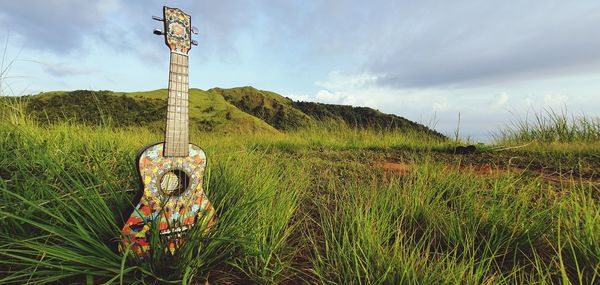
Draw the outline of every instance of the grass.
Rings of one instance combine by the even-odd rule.
[[[549,108],[541,111],[533,113],[533,118],[519,118],[508,126],[495,134],[495,141],[498,143],[521,143],[534,141],[544,143],[598,143],[600,140],[600,118],[596,118],[584,115],[570,115],[565,108],[559,111]]]
[[[145,145],[161,139],[161,133],[139,127],[114,128],[109,125],[90,126],[68,123],[39,125],[21,111],[23,106],[11,105],[1,107],[0,139],[0,284],[90,284],[113,283],[128,284],[201,283],[208,281],[212,284],[524,284],[600,284],[600,191],[594,177],[564,177],[557,183],[527,173],[503,171],[493,175],[483,175],[461,170],[461,166],[477,159],[447,154],[452,142],[423,138],[421,134],[352,129],[342,124],[323,126],[286,133],[222,134],[194,132],[190,141],[200,145],[209,156],[205,188],[219,215],[218,223],[207,235],[199,226],[189,233],[185,243],[175,256],[162,255],[158,250],[149,261],[141,261],[132,255],[120,255],[117,248],[120,231],[138,186],[133,162],[136,152]],[[492,162],[504,152],[496,150],[526,144],[535,139],[507,135],[496,146],[480,148],[481,157],[492,156]],[[570,152],[574,161],[598,156],[600,148],[580,136],[559,143],[583,147],[581,152]],[[376,166],[380,161],[399,157],[411,167],[406,175],[397,175]],[[542,148],[558,142],[536,140],[527,146],[506,151],[540,156]],[[558,148],[544,153],[541,159],[550,164],[561,156]]]

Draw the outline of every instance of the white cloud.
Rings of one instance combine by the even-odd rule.
[[[366,73],[354,74],[346,73],[339,71],[334,71],[329,73],[327,79],[324,81],[319,81],[315,82],[316,85],[330,90],[352,90],[372,86],[378,81],[378,76],[365,72]]]
[[[543,100],[544,106],[551,107],[561,107],[566,105],[569,98],[565,95],[563,94],[555,93],[553,94],[546,94],[543,96]]]
[[[344,96],[338,92],[333,93],[327,90],[319,90],[314,97],[317,101],[325,103],[338,104],[342,103],[344,100]]]
[[[42,66],[44,71],[51,75],[59,77],[68,76],[88,75],[94,73],[98,72],[98,70],[84,67],[80,67],[72,65],[61,63],[47,63],[39,62]]]
[[[314,82],[316,86],[326,88],[318,90],[317,93],[310,98],[318,102],[359,106],[366,106],[378,109],[395,110],[447,110],[450,108],[446,96],[441,94],[435,90],[429,89],[400,89],[376,85],[377,76],[367,73],[353,74],[337,71],[328,74],[326,80]]]
[[[509,97],[507,93],[501,93],[496,100],[493,105],[496,108],[502,108],[506,106],[509,100]]]
[[[449,109],[448,102],[444,101],[442,102],[434,102],[433,105],[433,111],[437,112],[444,111],[448,111]]]

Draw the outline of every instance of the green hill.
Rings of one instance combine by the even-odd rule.
[[[345,105],[326,104],[311,102],[292,102],[292,106],[310,117],[320,121],[326,121],[331,120],[342,121],[351,127],[376,129],[379,130],[414,130],[426,133],[432,133],[437,136],[442,137],[444,136],[430,129],[423,125],[413,122],[402,117],[391,114],[386,114],[374,109],[366,107],[356,107]]]
[[[80,90],[68,92],[48,92],[26,97],[26,110],[41,122],[54,122],[68,120],[92,125],[104,123],[110,123],[117,126],[147,125],[163,131],[166,114],[167,96],[167,89],[161,89],[147,92],[120,92]],[[261,120],[242,111],[230,104],[220,95],[197,89],[189,89],[189,108],[190,126],[203,131],[242,132],[278,132],[276,129]]]
[[[272,133],[288,131],[336,122],[342,122],[353,128],[364,128],[380,130],[409,131],[418,131],[435,137],[444,138],[441,134],[422,125],[395,115],[385,114],[371,108],[306,102],[297,102],[273,92],[258,90],[252,87],[229,88],[231,89],[213,88],[206,91],[198,89],[189,89],[189,106],[190,126],[201,131],[232,132],[265,132]],[[67,92],[63,91],[46,92],[35,95],[22,97],[28,113],[41,122],[54,122],[67,120],[91,125],[108,123],[118,126],[142,125],[163,130],[166,113],[167,89],[161,89],[147,92],[121,92],[80,90]]]
[[[240,87],[238,88],[225,89],[219,88],[213,88],[207,91],[222,96],[225,100],[243,111],[263,120],[270,125],[280,130],[292,130],[309,126],[314,123],[314,119],[301,111],[293,107],[293,101],[276,93],[258,90],[252,87]]]

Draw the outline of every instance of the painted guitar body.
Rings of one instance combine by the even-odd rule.
[[[182,234],[197,223],[209,226],[214,222],[215,211],[203,191],[203,175],[206,164],[206,155],[197,145],[189,144],[189,155],[182,157],[163,157],[164,143],[159,143],[150,146],[143,150],[139,156],[137,163],[139,172],[143,187],[143,194],[138,204],[124,226],[122,231],[125,236],[121,250],[127,247],[139,256],[148,256],[150,247],[148,234],[154,223],[158,223],[158,228],[161,236],[165,236],[168,243],[167,248],[172,254],[182,241]],[[177,188],[172,185],[181,182],[183,187]]]

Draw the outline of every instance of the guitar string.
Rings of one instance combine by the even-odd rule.
[[[177,103],[176,98],[174,93],[175,93],[177,81],[177,72],[176,68],[177,68],[176,62],[177,58],[177,54],[173,52],[173,78],[172,87],[170,91],[170,96],[173,100],[173,106],[171,110],[173,120],[171,128],[171,137],[172,143],[171,154],[169,155],[173,156],[174,155],[175,147],[175,139],[174,134],[177,116],[176,118],[176,109]]]
[[[176,109],[177,103],[174,91],[176,89],[177,79],[177,69],[176,71],[177,66],[176,64],[177,56],[174,52],[173,54],[173,63],[172,61],[173,67],[173,85],[170,91],[170,96],[173,100],[173,106],[171,110],[173,118],[171,133],[172,146],[170,155],[172,156],[174,155],[175,147],[175,139],[174,134],[177,116],[176,118]]]
[[[181,81],[182,89],[182,103],[183,107],[182,114],[182,123],[181,127],[182,133],[182,156],[187,156],[189,153],[189,135],[188,131],[189,125],[188,121],[189,99],[189,57],[186,55],[182,55],[182,83]]]
[[[175,60],[176,67],[176,71],[175,90],[174,94],[177,105],[175,111],[177,118],[175,122],[174,133],[175,137],[177,137],[174,144],[175,148],[175,156],[180,156],[181,147],[180,132],[180,122],[181,124],[180,110],[181,108],[180,91],[180,66],[179,64],[181,56],[178,54],[176,54],[176,62]],[[174,179],[178,179],[174,182],[179,183],[178,176],[177,178],[173,177]],[[175,185],[178,186],[180,185]]]
[[[184,123],[182,127],[184,132],[183,136],[184,142],[184,156],[187,156],[189,151],[188,147],[189,141],[189,125],[188,121],[189,111],[189,57],[185,56],[184,59],[184,66],[183,85],[184,93],[183,91],[184,101],[184,110],[183,117]]]
[[[167,134],[165,140],[165,156],[171,156],[172,140],[172,127],[174,122],[173,119],[174,118],[173,109],[174,104],[172,95],[173,81],[173,75],[174,69],[173,63],[174,59],[174,55],[172,52],[170,55],[170,67],[169,76],[170,78],[168,92],[168,106],[167,115],[168,119],[167,130]]]
[[[177,87],[173,84],[176,71],[176,65],[174,64],[176,60],[176,54],[171,52],[171,63],[170,61],[171,69],[170,79],[169,98],[171,104],[169,112],[171,117],[171,123],[169,127],[169,131],[170,135],[169,142],[167,146],[169,156],[173,156],[173,147],[175,146],[175,142],[173,136],[176,121],[175,120],[175,114],[174,112],[177,105],[173,92],[173,89]],[[170,174],[167,178],[166,185],[170,190],[171,186],[171,178]],[[168,167],[172,169],[172,164]],[[171,163],[173,162],[170,159],[169,161]]]
[[[177,92],[177,96],[179,104],[179,107],[177,111],[178,113],[178,124],[177,128],[178,144],[178,156],[181,156],[182,150],[182,143],[181,124],[182,118],[181,114],[183,105],[181,90],[181,81],[182,65],[181,67],[182,56],[178,54],[178,73]]]
[[[179,84],[180,78],[180,68],[179,63],[181,55],[175,54],[175,85],[174,96],[176,104],[175,113],[176,118],[174,126],[174,137],[177,137],[177,140],[174,141],[174,156],[180,156],[180,142],[181,144],[180,135],[180,125],[181,121],[180,114],[181,105],[179,89],[180,89]],[[180,183],[178,177],[172,177],[176,183]],[[173,164],[174,162],[172,159],[171,161]]]
[[[184,90],[183,94],[184,98],[184,123],[183,127],[184,131],[184,156],[187,156],[189,153],[189,121],[188,123],[189,117],[189,61],[189,57],[186,56],[184,60],[184,74],[183,76],[184,80],[184,84],[183,86]]]
[[[180,113],[181,104],[180,95],[180,76],[181,78],[180,71],[180,61],[181,57],[178,53],[177,55],[176,66],[176,72],[177,72],[176,76],[175,91],[175,96],[177,103],[176,113],[175,113],[177,117],[175,131],[176,143],[175,154],[176,156],[180,156],[180,143],[181,145],[180,136],[180,127],[179,125],[181,120]]]
[[[180,54],[180,72],[181,76],[179,80],[179,94],[178,94],[180,102],[179,119],[179,124],[178,128],[179,134],[178,132],[179,138],[179,156],[183,156],[184,151],[183,136],[183,114],[185,107],[185,102],[183,99],[183,66],[184,56]]]
[[[168,94],[167,101],[167,116],[165,130],[165,140],[164,145],[163,156],[167,156],[169,130],[170,119],[169,110],[170,112],[171,99],[169,95]],[[170,54],[169,76],[168,89],[168,91],[171,87],[172,65],[171,67],[172,58],[172,54]]]
[[[173,146],[174,146],[172,155],[177,157],[178,153],[178,143],[175,139],[177,130],[178,130],[177,125],[179,120],[177,110],[179,106],[179,102],[177,99],[178,85],[178,65],[179,55],[173,52],[174,58],[174,79],[173,77],[174,83],[173,90],[171,90],[171,95],[174,99],[176,103],[175,107],[173,110],[174,119],[173,134]],[[174,164],[174,160],[172,158],[169,163]],[[174,225],[169,225],[170,228]],[[173,167],[171,164],[171,170]]]
[[[175,125],[176,125],[174,130],[175,140],[176,141],[175,146],[175,156],[180,156],[181,148],[181,132],[180,128],[181,118],[181,107],[182,103],[180,97],[181,97],[180,88],[180,74],[181,68],[180,63],[181,59],[181,55],[177,54],[176,66],[176,70],[177,74],[175,86],[175,96],[177,104],[176,108],[175,113],[177,117]]]
[[[177,111],[178,119],[177,126],[176,131],[177,129],[177,135],[178,139],[177,144],[177,154],[178,156],[182,156],[182,131],[181,126],[182,116],[181,111],[182,113],[183,104],[181,91],[182,85],[181,87],[182,74],[181,76],[182,70],[182,65],[181,67],[182,61],[182,55],[178,55],[178,71],[177,92],[177,96],[179,105]]]
[[[185,55],[182,56],[183,62],[182,73],[183,73],[182,77],[183,101],[183,124],[182,128],[183,142],[183,155],[185,156],[189,155],[189,56]],[[190,185],[183,185],[184,187]]]
[[[173,55],[173,79],[172,88],[168,91],[170,92],[170,96],[172,99],[172,106],[171,110],[172,118],[172,122],[170,130],[171,141],[169,155],[172,156],[174,155],[176,144],[175,137],[175,133],[174,135],[177,119],[176,112],[177,104],[178,106],[177,101],[175,96],[174,95],[174,91],[176,88],[176,78],[177,68],[176,64],[177,56],[174,52]]]
[[[183,140],[182,119],[183,121],[182,114],[183,110],[185,107],[185,102],[183,99],[182,89],[183,87],[183,67],[184,55],[178,55],[179,59],[179,69],[178,86],[178,97],[180,105],[178,112],[179,119],[178,126],[177,131],[178,129],[178,135],[179,139],[178,144],[178,156],[183,156],[185,147],[187,147],[183,145]],[[177,177],[178,184],[178,188],[184,187],[182,180],[181,182],[181,177]],[[179,221],[178,219],[177,226],[179,226]]]

